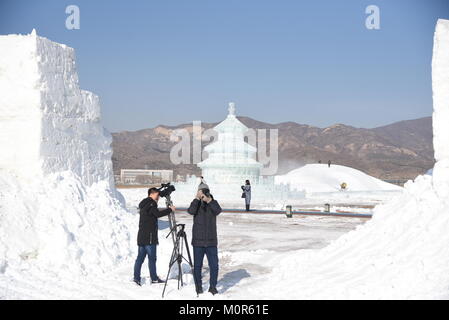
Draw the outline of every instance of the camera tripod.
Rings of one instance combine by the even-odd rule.
[[[169,234],[167,235],[167,239],[171,234],[175,236],[175,241],[174,246],[171,257],[162,295],[164,297],[165,292],[169,275],[172,268],[174,264],[178,264],[178,291],[182,285],[183,287],[182,270],[182,261],[185,260],[190,266],[194,277],[193,266],[189,248],[187,238],[185,231],[185,224],[175,224],[171,229]],[[187,259],[184,257],[183,252],[185,246],[187,253]],[[179,226],[182,229],[177,230]]]

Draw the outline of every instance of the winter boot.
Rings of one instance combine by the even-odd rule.
[[[247,204],[246,206],[246,210],[247,212],[250,211],[250,205]]]
[[[134,279],[133,281],[136,285],[141,286],[142,286],[141,281],[139,280]]]
[[[196,292],[199,296],[199,294],[203,294],[203,290],[202,285],[196,285]]]
[[[218,294],[218,292],[216,288],[214,287],[210,287],[208,291],[213,295]]]

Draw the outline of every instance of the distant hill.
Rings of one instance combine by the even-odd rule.
[[[246,117],[238,117],[248,128],[262,128],[269,129],[274,128],[279,130],[279,167],[278,174],[283,174],[304,164],[315,163],[320,160],[324,163],[330,160],[334,163],[352,167],[379,178],[384,179],[395,179],[412,178],[427,171],[434,163],[434,156],[432,140],[432,117],[397,122],[389,125],[371,129],[356,128],[342,124],[337,124],[324,128],[320,128],[293,122],[286,122],[275,124],[262,122]],[[170,141],[170,132],[175,129],[184,128],[191,131],[191,124],[183,124],[176,126],[166,126],[162,125],[152,128],[132,132],[128,131],[113,133],[113,160],[114,170],[117,174],[121,168],[136,168],[171,169],[175,170],[175,174],[199,174],[200,172],[196,165],[173,165],[169,160],[170,149],[175,144]],[[204,130],[213,127],[218,123],[202,123]]]

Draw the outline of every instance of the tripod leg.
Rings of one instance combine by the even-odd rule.
[[[184,246],[184,242],[181,241],[181,248],[179,260],[179,269],[181,281],[181,286],[184,286],[183,281],[183,277],[182,279],[183,273],[182,268],[183,252]]]
[[[178,260],[178,291],[180,288],[180,283],[181,285],[182,287],[182,276],[181,263],[179,261],[179,257]]]
[[[190,252],[188,243],[187,239],[187,235],[185,235],[184,238],[185,245],[188,257],[188,262],[192,270],[193,270],[193,265]]]
[[[170,260],[169,267],[166,278],[162,295],[163,298],[164,296],[164,295],[168,281],[169,276],[171,269],[178,259],[179,243],[179,237],[177,237],[172,253]],[[179,290],[179,286],[178,284],[178,288]]]
[[[169,267],[166,278],[164,285],[164,288],[162,294],[162,298],[164,298],[164,296],[168,280],[171,269],[175,261],[174,259],[175,257],[176,252],[175,251],[175,247],[172,252],[172,254],[170,260]]]
[[[185,244],[181,241],[181,237],[183,237],[183,233],[181,232],[179,233],[178,234],[178,242],[179,244],[177,261],[178,263],[178,289],[184,285],[182,276],[183,276],[182,268],[183,252],[183,244]]]

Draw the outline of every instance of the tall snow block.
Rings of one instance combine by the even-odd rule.
[[[99,98],[91,93],[80,89],[76,70],[74,49],[38,36],[34,32],[29,35],[16,35],[0,36],[0,275],[16,269],[21,272],[32,272],[36,267],[74,274],[98,273],[118,265],[128,258],[130,253],[130,235],[125,220],[131,217],[124,209],[112,182],[111,137],[101,126]]]
[[[432,64],[432,77],[433,99],[434,112],[433,115],[433,132],[434,136],[433,140],[435,152],[436,163],[433,171],[434,183],[441,197],[445,195],[449,196],[449,104],[449,20],[438,19],[434,39],[433,57]]]
[[[74,50],[64,45],[53,42],[45,38],[37,36],[34,30],[30,35],[16,35],[0,36],[0,146],[1,152],[0,167],[14,173],[23,179],[40,177],[53,172],[70,171],[81,177],[84,183],[91,185],[95,182],[107,180],[112,184],[111,137],[101,126],[99,100],[96,95],[80,89],[76,70]]]

